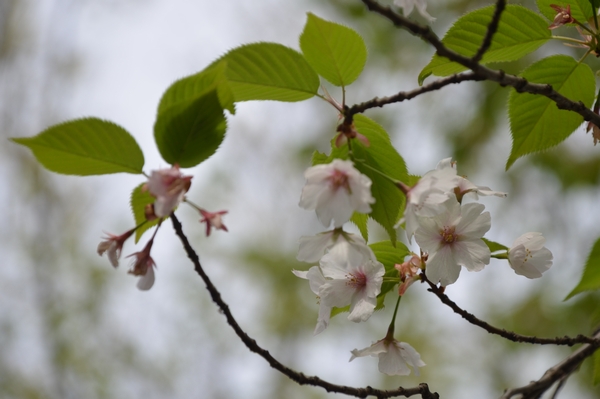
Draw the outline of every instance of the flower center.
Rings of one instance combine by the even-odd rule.
[[[345,189],[349,193],[351,193],[348,176],[346,173],[335,168],[329,179],[331,184],[334,191],[337,191],[341,187]]]
[[[455,232],[455,227],[453,226],[447,227],[445,226],[440,232],[440,236],[442,237],[442,241],[447,244],[449,244],[453,243],[457,240],[458,236]]]
[[[347,281],[347,285],[355,288],[358,289],[366,286],[367,282],[367,276],[362,272],[359,271],[357,272],[346,275]]]

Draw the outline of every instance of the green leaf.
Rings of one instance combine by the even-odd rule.
[[[144,156],[139,146],[133,137],[123,128],[111,122],[95,118],[85,118],[65,122],[48,128],[36,136],[25,138],[11,138],[12,141],[30,148],[39,162],[48,170],[58,173],[70,175],[96,175],[117,173],[122,172],[126,173],[141,174],[144,163]]]
[[[553,147],[566,139],[583,121],[583,117],[571,111],[559,110],[554,102],[545,96],[517,92],[513,89],[509,95],[508,111],[513,141],[511,153],[506,166],[506,170],[521,156]],[[556,55],[541,60],[532,65],[522,72],[521,76],[531,82],[549,84],[559,93],[574,101],[582,101],[587,107],[591,107],[595,93],[595,79],[592,70],[585,64],[577,63],[572,57],[563,55]]]
[[[226,122],[216,88],[200,97],[178,103],[166,109],[158,115],[154,128],[154,137],[160,152],[164,160],[172,165],[177,164],[183,168],[189,168],[199,164],[214,154],[224,139],[226,128]]]
[[[227,63],[222,61],[198,73],[181,79],[172,84],[165,92],[162,97],[159,104],[158,111],[159,116],[170,108],[177,105],[200,98],[207,93],[216,89],[222,108],[227,109],[231,114],[235,114],[234,97],[225,75]]]
[[[600,351],[596,350],[592,357],[593,361],[593,385],[595,386],[599,384],[600,382]]]
[[[600,237],[594,244],[586,262],[583,274],[580,281],[576,287],[569,293],[565,299],[565,301],[582,292],[592,290],[596,290],[600,288]]]
[[[300,37],[300,47],[308,63],[324,78],[336,86],[345,86],[351,84],[359,76],[363,69],[367,58],[367,49],[361,36],[353,30],[345,26],[324,20],[309,12],[305,27]]]
[[[132,191],[130,199],[130,204],[136,227],[143,223],[136,231],[135,236],[135,243],[137,243],[145,232],[152,227],[158,224],[160,218],[148,222],[145,215],[145,210],[146,206],[155,202],[155,198],[147,191],[143,191],[142,189],[146,182],[139,185]]]
[[[368,176],[373,183],[371,188],[372,194],[376,201],[371,207],[373,211],[368,215],[383,227],[387,232],[392,242],[396,243],[396,231],[394,226],[401,216],[401,212],[404,208],[405,200],[404,194],[389,180],[373,170],[374,169],[392,178],[406,183],[409,179],[405,162],[393,146],[386,131],[377,123],[363,115],[355,115],[354,124],[357,131],[368,139],[370,143],[369,148],[358,140],[352,140],[352,147],[355,161],[354,165],[360,172]],[[331,152],[329,156],[316,152],[313,155],[313,164],[329,163],[334,159],[348,159],[348,146],[335,147],[335,137],[331,142]]]
[[[551,21],[553,21],[557,13],[554,9],[550,7],[551,4],[566,8],[567,5],[570,5],[571,15],[580,22],[585,24],[593,15],[592,7],[589,0],[536,0],[537,6],[541,14],[542,14]]]
[[[368,219],[368,215],[359,213],[358,212],[354,212],[350,220],[353,223],[357,226],[361,234],[361,235],[366,242],[368,242],[368,227],[367,223]]]
[[[233,93],[236,102],[252,100],[271,100],[292,102],[305,100],[317,94],[320,83],[318,76],[300,53],[292,49],[276,43],[266,43],[262,42],[245,45],[234,49],[230,51],[210,66],[211,68],[223,61],[227,62],[225,73],[229,86]]]
[[[385,273],[384,278],[389,277],[398,277],[398,272],[394,265],[403,263],[406,256],[411,254],[410,250],[401,242],[392,243],[391,241],[383,241],[375,243],[369,245],[373,251],[378,261],[384,265],[385,269]],[[381,292],[378,296],[378,299],[381,298],[381,306],[376,309],[383,307],[383,299],[387,293],[391,291],[394,286],[398,284],[397,282],[384,282],[381,288]]]
[[[482,58],[481,63],[501,62],[514,61],[534,51],[552,37],[546,21],[536,13],[521,6],[513,5],[508,5],[502,14],[497,31],[494,35],[491,46]],[[464,56],[474,56],[481,45],[495,9],[493,5],[469,13],[458,19],[445,35],[442,41],[448,48]],[[466,70],[467,68],[446,58],[435,54],[430,62],[420,73],[418,79],[420,86],[431,73],[437,76],[448,76]]]
[[[485,238],[481,238],[488,247],[491,253],[497,252],[500,251],[508,251],[509,249],[508,247],[502,244],[489,240]]]
[[[409,179],[405,162],[393,146],[386,131],[379,124],[361,114],[354,117],[356,130],[367,138],[371,144],[368,148],[358,140],[353,140],[352,146],[355,159],[362,161],[355,164],[356,168],[372,180],[372,194],[376,201],[372,206],[372,212],[369,216],[385,228],[392,243],[396,243],[396,231],[394,226],[400,218],[405,202],[405,196],[393,183],[378,173],[373,171],[372,168],[377,170],[394,179],[405,182]]]

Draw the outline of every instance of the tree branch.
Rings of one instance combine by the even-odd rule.
[[[496,32],[497,31],[501,15],[505,8],[506,4],[506,0],[497,0],[497,1],[493,17],[489,24],[483,41],[480,47],[475,55],[470,59],[474,62],[479,62],[482,58],[484,54],[489,48],[491,45],[493,37]]]
[[[433,293],[446,305],[450,307],[453,311],[461,316],[470,323],[486,330],[488,333],[497,335],[514,342],[535,344],[544,345],[555,345],[572,346],[578,344],[585,343],[593,345],[596,347],[600,346],[600,336],[588,337],[580,334],[575,337],[540,338],[536,337],[520,335],[513,332],[495,327],[482,320],[478,319],[477,317],[461,308],[446,295],[444,294],[443,289],[427,279],[423,273],[421,279],[431,287],[427,290]]]
[[[559,381],[564,382],[579,366],[585,359],[593,354],[599,348],[600,330],[592,337],[596,340],[594,344],[586,344],[579,348],[560,363],[546,371],[540,379],[522,387],[510,389],[503,394],[500,399],[509,399],[517,395],[521,395],[519,399],[534,399],[538,398],[552,386],[555,382]]]
[[[578,113],[587,121],[591,121],[600,127],[600,116],[589,109],[581,101],[575,102],[562,95],[553,89],[551,85],[532,83],[523,78],[508,74],[501,70],[495,70],[485,67],[473,58],[466,57],[447,48],[429,27],[420,25],[396,13],[388,6],[382,6],[375,0],[360,0],[366,5],[368,9],[381,15],[397,26],[405,29],[429,43],[435,48],[438,55],[449,59],[471,69],[476,76],[482,79],[494,81],[502,86],[511,86],[518,92],[542,95],[554,101],[559,109],[569,110]],[[348,112],[345,119],[345,123],[352,121],[353,114]],[[493,36],[488,29],[486,36]]]
[[[269,352],[258,345],[255,340],[246,334],[239,325],[233,316],[228,306],[223,300],[220,293],[204,271],[200,263],[199,258],[195,251],[190,244],[182,229],[182,225],[174,214],[170,215],[174,229],[177,235],[180,239],[189,258],[194,265],[195,270],[200,276],[204,282],[210,294],[212,299],[217,305],[229,324],[248,349],[265,359],[271,367],[277,370],[300,385],[307,385],[318,386],[324,389],[328,392],[333,392],[340,393],[361,398],[365,398],[369,396],[374,396],[381,399],[401,396],[408,397],[420,394],[423,399],[439,399],[439,394],[430,391],[427,384],[423,383],[416,387],[410,388],[404,388],[400,387],[394,390],[380,390],[368,386],[364,388],[357,388],[333,384],[314,376],[307,376],[302,373],[297,372],[287,367],[274,358]]]
[[[478,76],[471,72],[460,74],[455,74],[445,78],[439,79],[417,89],[405,92],[400,92],[392,96],[380,98],[377,97],[371,100],[358,104],[356,104],[349,108],[346,113],[346,117],[350,116],[349,124],[354,114],[362,113],[368,109],[378,107],[382,107],[385,105],[412,99],[422,94],[440,89],[448,85],[460,83],[466,81],[481,81],[486,79]]]

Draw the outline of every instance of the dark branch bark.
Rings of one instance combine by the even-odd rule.
[[[424,274],[420,277],[431,287],[427,290],[433,293],[446,305],[450,307],[453,311],[461,316],[470,323],[482,328],[491,334],[495,334],[514,342],[547,345],[553,345],[572,346],[578,344],[586,343],[600,347],[600,340],[598,336],[590,337],[580,335],[573,337],[540,338],[536,337],[520,335],[513,332],[498,328],[493,326],[461,308],[446,295],[444,294],[443,289],[439,287],[426,278]]]
[[[573,101],[554,90],[551,85],[532,83],[523,78],[508,74],[501,70],[495,70],[485,67],[473,58],[466,57],[447,48],[429,27],[420,25],[394,12],[390,7],[381,5],[375,0],[362,0],[369,10],[380,14],[396,26],[405,29],[429,43],[436,49],[438,55],[447,58],[472,70],[475,76],[482,80],[494,81],[502,86],[510,86],[519,92],[542,95],[554,101],[559,109],[568,110],[575,112],[583,116],[584,120],[591,121],[600,127],[600,116],[589,109],[580,101]],[[346,125],[351,122],[354,114],[347,112],[345,118]],[[493,37],[488,28],[487,36]],[[485,39],[480,49],[484,49]],[[495,15],[499,14],[497,9]],[[348,111],[353,110],[352,106]],[[362,112],[369,108],[364,108]]]
[[[593,354],[600,346],[599,340],[600,338],[600,331],[593,336],[597,341],[593,344],[586,344],[575,351],[568,357],[558,364],[546,371],[540,379],[522,387],[510,389],[503,394],[500,399],[510,399],[517,395],[522,399],[530,399],[539,398],[545,392],[551,388],[553,384],[559,381],[564,382],[579,366],[585,359]]]
[[[427,384],[423,383],[416,387],[410,388],[404,388],[400,387],[394,390],[380,390],[368,386],[364,388],[357,388],[333,384],[314,376],[307,376],[302,373],[297,372],[287,367],[274,358],[269,352],[258,345],[255,340],[248,336],[239,325],[233,316],[228,306],[223,300],[220,293],[204,271],[200,263],[199,258],[189,241],[183,232],[181,223],[175,215],[171,214],[171,218],[174,229],[177,235],[180,239],[189,258],[194,265],[195,270],[200,276],[204,282],[210,294],[212,299],[217,305],[229,324],[248,349],[265,359],[271,367],[277,370],[300,385],[309,385],[321,387],[328,392],[333,392],[340,393],[361,398],[365,398],[371,396],[382,399],[402,396],[409,397],[420,394],[423,399],[439,399],[439,394],[430,391]]]
[[[494,14],[491,21],[488,26],[485,37],[480,47],[477,52],[472,58],[472,62],[479,62],[482,58],[485,53],[491,45],[493,37],[496,32],[497,31],[501,15],[504,10],[506,6],[506,0],[498,0],[495,9]]]

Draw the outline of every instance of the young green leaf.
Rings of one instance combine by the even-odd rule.
[[[226,128],[226,122],[216,88],[199,97],[177,103],[159,114],[154,127],[155,141],[164,160],[170,164],[176,164],[184,168],[192,167],[202,162],[214,154],[224,139]]]
[[[151,221],[146,221],[145,210],[146,206],[154,203],[155,199],[148,191],[143,191],[142,189],[146,182],[139,185],[132,191],[130,199],[130,204],[136,226],[140,225],[141,223],[146,222],[135,231],[135,243],[137,243],[145,232],[152,227],[157,225],[160,219],[156,219]]]
[[[521,6],[515,5],[507,5],[500,19],[497,31],[494,35],[491,46],[482,58],[481,63],[501,62],[514,61],[534,51],[552,37],[547,21],[536,13]],[[450,49],[465,56],[474,56],[481,45],[495,9],[493,5],[469,13],[458,19],[441,41]],[[446,58],[435,54],[430,62],[420,73],[418,79],[420,86],[430,74],[438,76],[448,76],[466,70],[467,68]]]
[[[368,215],[356,212],[354,212],[350,220],[350,221],[356,225],[360,232],[365,242],[368,242],[368,227],[367,223],[368,219]]]
[[[165,92],[160,101],[158,109],[158,115],[179,104],[197,99],[207,93],[216,89],[222,108],[227,109],[231,114],[235,114],[234,97],[225,75],[227,63],[222,61],[196,74],[181,79],[172,84]]]
[[[254,100],[271,100],[292,102],[305,100],[317,94],[320,82],[316,73],[300,53],[292,49],[276,43],[267,43],[263,42],[245,45],[234,49],[230,51],[210,66],[210,68],[223,61],[227,62],[225,73],[229,86],[233,93],[236,102]]]
[[[586,23],[593,15],[592,7],[590,1],[591,0],[536,0],[537,6],[541,14],[543,15],[551,21],[553,21],[557,13],[550,5],[556,5],[565,8],[569,5],[570,6],[571,14],[575,19],[582,23]]]
[[[567,296],[564,300],[567,300],[581,292],[600,289],[600,237],[594,244],[586,262],[583,274],[578,284]]]
[[[555,103],[547,97],[525,93],[519,93],[512,89],[509,97],[508,111],[513,141],[511,153],[506,166],[506,170],[521,156],[553,147],[566,139],[583,121],[583,117],[573,112],[558,109]],[[532,82],[549,84],[562,95],[574,101],[582,101],[587,107],[591,107],[595,93],[595,77],[589,66],[575,61],[572,57],[563,55],[556,55],[541,60],[532,65],[522,72],[521,76]]]
[[[362,37],[355,31],[342,25],[324,20],[308,12],[304,30],[300,37],[300,47],[308,63],[324,78],[336,86],[345,86],[351,84],[361,73],[366,62],[367,50]]]
[[[485,238],[482,238],[482,239],[492,253],[500,251],[507,251],[510,249],[509,248],[502,244],[489,240]]]
[[[144,156],[139,146],[133,137],[123,128],[111,122],[95,118],[85,118],[65,122],[48,128],[36,136],[25,138],[11,138],[12,141],[30,148],[39,162],[48,170],[58,173],[72,175],[97,175],[123,172],[125,173],[140,174],[144,165]]]

